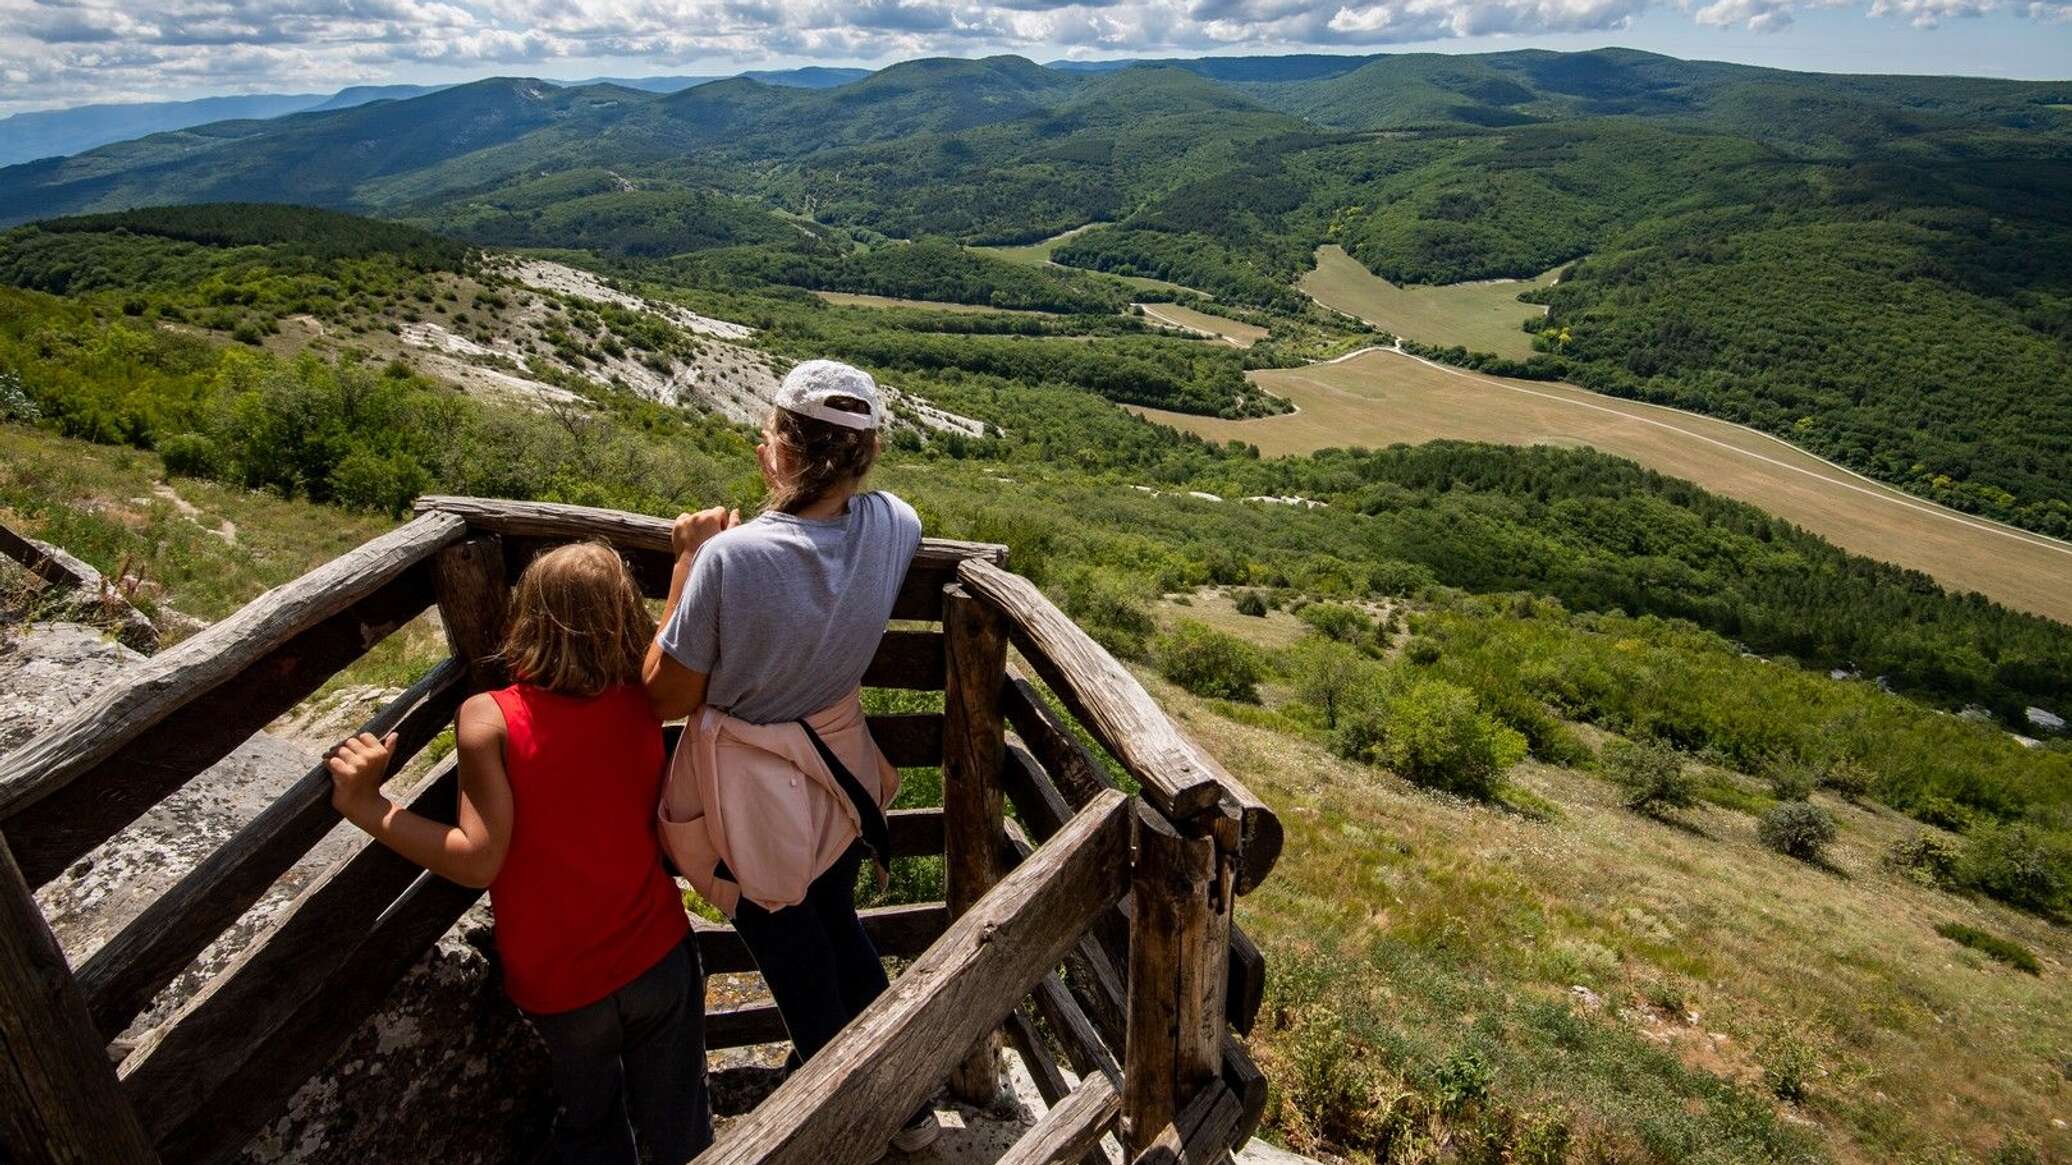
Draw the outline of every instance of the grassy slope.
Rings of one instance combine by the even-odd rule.
[[[1550,271],[1531,281],[1489,281],[1460,284],[1412,286],[1395,285],[1374,275],[1335,245],[1318,249],[1316,268],[1302,277],[1297,286],[1321,304],[1357,317],[1392,334],[1441,347],[1459,345],[1478,352],[1488,352],[1521,361],[1532,356],[1531,338],[1520,327],[1522,320],[1544,314],[1544,308],[1519,302],[1517,296],[1526,290],[1551,284],[1558,271]]]
[[[1493,1093],[1521,1129],[1565,1117],[1575,1150],[1599,1145],[1615,1160],[1939,1161],[1984,1158],[2012,1134],[2028,1138],[2049,1161],[2072,1150],[2072,1136],[2051,1124],[2069,1092],[2061,1066],[2072,1032],[2061,978],[2072,963],[2072,933],[2024,913],[1920,887],[1879,866],[1884,847],[1919,827],[1891,811],[1818,798],[1843,824],[1826,870],[1761,849],[1751,816],[1708,805],[1669,825],[1621,809],[1618,788],[1589,774],[1528,762],[1511,779],[1560,808],[1554,823],[1421,791],[1391,775],[1336,759],[1318,744],[1235,720],[1149,676],[1154,693],[1200,742],[1278,808],[1289,834],[1276,875],[1239,909],[1274,971],[1255,1044],[1274,1078],[1279,1135],[1314,1149],[1325,1076],[1355,1080],[1371,1121],[1417,1108],[1405,1093],[1430,1094],[1438,1067],[1473,1047],[1494,1070]],[[1440,1160],[1437,1142],[1449,1138],[1468,1161],[1475,1127],[1502,1121],[1466,1110],[1399,1134],[1391,1160]],[[2016,939],[2039,954],[2043,976],[2019,974],[1935,933],[1950,920]],[[1237,618],[1225,600],[1196,597],[1190,607],[1165,609],[1277,647],[1296,634],[1293,618]],[[1778,1102],[1763,1078],[1797,1060],[1807,1082],[1802,1103]],[[1331,1041],[1342,1041],[1343,1061],[1321,1055]]]

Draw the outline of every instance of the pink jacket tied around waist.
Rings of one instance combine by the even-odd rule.
[[[692,716],[675,751],[657,813],[661,845],[697,892],[731,918],[743,897],[771,911],[802,903],[809,887],[861,834],[856,810],[797,722],[755,725],[707,705]],[[896,795],[900,778],[872,739],[857,692],[805,719],[882,808]],[[732,881],[716,876],[721,862],[733,876]]]

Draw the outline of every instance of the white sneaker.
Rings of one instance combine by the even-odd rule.
[[[891,1138],[891,1146],[901,1152],[913,1153],[932,1145],[939,1137],[941,1130],[940,1125],[932,1108],[924,1108],[897,1133]]]

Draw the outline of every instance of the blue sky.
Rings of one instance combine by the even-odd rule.
[[[571,79],[600,75],[724,75],[751,68],[808,64],[877,65],[920,56],[1012,52],[1038,59],[1316,52],[1487,51],[1524,47],[1579,49],[1621,44],[1680,56],[1820,71],[1938,73],[2072,80],[2072,0],[153,0],[0,0],[0,113],[87,103],[259,92],[326,92],[355,83],[460,81],[497,74]]]

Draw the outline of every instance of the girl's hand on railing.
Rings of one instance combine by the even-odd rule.
[[[678,557],[692,555],[703,543],[719,533],[738,525],[740,521],[739,509],[729,511],[724,507],[713,507],[694,513],[682,513],[674,521],[671,528],[672,549]]]
[[[354,811],[385,800],[380,792],[398,737],[393,731],[382,741],[364,732],[346,740],[335,749],[326,761],[333,783],[332,805],[344,815],[357,822]]]

